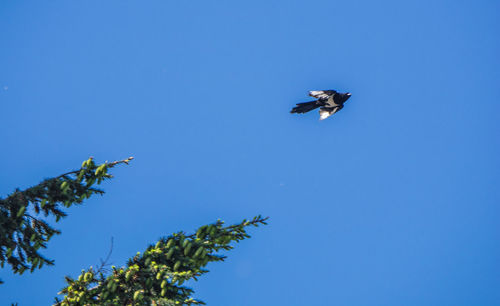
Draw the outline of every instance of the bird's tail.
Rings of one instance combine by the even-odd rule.
[[[294,107],[291,111],[291,113],[305,113],[317,108],[321,106],[316,103],[318,101],[312,101],[310,102],[298,103],[296,107]]]

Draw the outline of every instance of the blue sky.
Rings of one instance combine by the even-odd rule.
[[[23,305],[48,305],[63,285],[63,275],[74,275],[105,257],[114,236],[113,264],[120,265],[159,237],[180,230],[189,231],[220,218],[231,224],[260,213],[271,217],[269,226],[252,230],[253,236],[228,254],[228,262],[209,265],[210,273],[192,285],[197,296],[211,305],[500,305],[499,157],[500,153],[500,4],[496,1],[198,1],[54,1],[3,1],[0,5],[0,140],[0,196],[78,167],[90,155],[101,161],[136,157],[130,166],[114,169],[115,179],[103,186],[107,193],[69,211],[70,216],[56,226],[64,233],[53,239],[44,254],[56,260],[56,265],[28,275],[13,276],[8,269],[1,270],[0,305],[16,301]],[[297,116],[288,113],[295,103],[308,101],[307,90],[334,89],[353,93],[342,112],[320,123],[317,112]]]

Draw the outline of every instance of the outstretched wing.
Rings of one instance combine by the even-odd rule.
[[[320,120],[323,120],[329,117],[337,112],[344,107],[341,105],[338,106],[334,107],[321,107],[319,112],[320,114]]]
[[[327,99],[332,96],[336,94],[334,93],[338,93],[334,90],[319,90],[317,91],[311,91],[310,90],[309,95],[318,99]]]

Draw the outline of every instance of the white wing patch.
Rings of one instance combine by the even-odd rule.
[[[330,109],[328,110],[323,108],[319,110],[320,116],[320,120],[323,120],[329,117],[337,112],[342,107],[336,107],[332,109]]]
[[[333,109],[332,111],[323,110],[321,108],[319,112],[320,114],[320,120],[323,120],[327,118],[333,114],[334,113]]]
[[[320,98],[328,98],[329,96],[326,92],[321,90],[319,91],[310,91],[309,94],[311,96],[319,99]]]

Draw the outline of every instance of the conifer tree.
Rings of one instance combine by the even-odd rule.
[[[84,269],[77,279],[66,277],[67,286],[62,289],[60,293],[65,295],[61,301],[56,297],[55,305],[67,306],[72,305],[186,305],[205,304],[200,300],[193,298],[193,289],[183,286],[185,281],[194,280],[209,271],[204,268],[210,262],[223,261],[226,257],[218,252],[232,249],[231,242],[238,242],[249,237],[245,227],[266,224],[267,218],[257,216],[250,220],[244,220],[238,224],[224,227],[224,222],[219,220],[213,224],[201,226],[194,234],[188,235],[182,231],[163,238],[154,245],[149,246],[143,254],[140,253],[129,259],[125,267],[118,268],[113,266],[107,274],[104,267]]]
[[[41,268],[45,265],[53,265],[54,261],[43,256],[38,250],[47,248],[47,243],[52,237],[60,232],[49,224],[48,219],[54,219],[56,223],[68,215],[62,210],[76,204],[80,204],[86,199],[95,194],[103,195],[103,191],[93,187],[112,177],[108,170],[120,164],[128,164],[134,157],[118,161],[96,165],[92,157],[82,163],[81,168],[43,181],[37,185],[22,191],[18,189],[4,199],[0,199],[0,265],[3,269],[5,263],[11,266],[14,273],[21,274],[27,270],[33,271]]]
[[[224,227],[224,221],[218,220],[212,224],[202,226],[193,234],[179,232],[160,239],[156,244],[148,247],[143,254],[139,253],[129,259],[125,267],[108,269],[105,261],[98,267],[91,267],[81,273],[76,279],[66,276],[66,285],[59,293],[62,297],[55,297],[55,305],[183,305],[204,304],[203,301],[194,298],[192,289],[182,285],[187,281],[194,280],[209,271],[205,268],[209,262],[223,261],[227,257],[219,252],[233,249],[232,242],[238,242],[250,237],[246,227],[266,224],[267,219],[259,215],[250,220],[244,220],[238,224]],[[21,274],[27,270],[32,272],[46,265],[53,265],[54,261],[43,256],[38,250],[46,248],[49,241],[54,235],[62,233],[49,224],[50,218],[57,222],[68,215],[62,209],[76,205],[95,194],[101,194],[105,192],[94,187],[113,177],[107,171],[118,164],[128,164],[134,157],[130,157],[126,159],[109,163],[97,164],[90,158],[82,163],[81,168],[43,181],[37,185],[22,191],[18,189],[4,199],[0,199],[0,264],[3,269],[6,262],[14,273]]]

